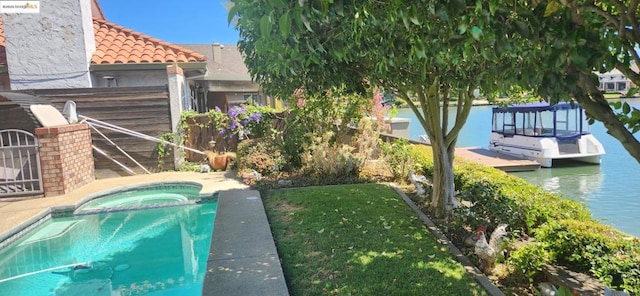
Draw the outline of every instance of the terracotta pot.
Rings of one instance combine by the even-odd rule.
[[[209,161],[211,168],[215,170],[226,170],[228,162],[228,160],[227,155],[215,155],[212,160],[210,157]]]

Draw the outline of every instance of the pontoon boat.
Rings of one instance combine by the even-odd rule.
[[[497,107],[493,108],[492,132],[488,149],[498,152],[539,162],[542,167],[552,167],[553,160],[568,159],[595,164],[600,164],[601,158],[605,151],[602,145],[588,130],[589,126],[582,108],[576,103],[564,102],[554,105],[544,102],[508,106],[510,107],[505,108]]]

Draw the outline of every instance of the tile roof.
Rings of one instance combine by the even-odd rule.
[[[158,39],[131,30],[102,19],[94,18],[93,20],[96,45],[96,52],[92,55],[91,64],[129,64],[152,63],[170,63],[205,62],[207,57],[194,51],[162,41]],[[5,45],[5,39],[1,15],[0,16],[0,66],[7,64]]]
[[[7,65],[6,58],[5,39],[4,32],[4,27],[2,24],[2,16],[0,13],[0,64],[1,66],[5,66]]]
[[[96,45],[96,50],[91,60],[92,64],[162,63],[181,62],[202,62],[206,61],[206,57],[194,51],[162,41],[158,39],[139,33],[107,21],[99,19],[93,19]]]
[[[91,4],[92,12],[92,17],[95,19],[100,19],[104,20],[105,18],[102,10],[98,2],[98,0],[93,0]]]

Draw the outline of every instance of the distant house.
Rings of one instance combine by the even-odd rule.
[[[261,105],[269,105],[273,103],[268,96],[266,96],[258,84],[252,81],[250,74],[244,62],[244,58],[236,45],[224,45],[217,43],[211,44],[182,44],[181,46],[192,50],[206,56],[208,70],[207,74],[194,80],[198,90],[198,103],[197,110],[204,112],[217,106],[225,110],[224,106],[246,103],[255,103]]]
[[[597,73],[599,80],[599,90],[606,93],[619,93],[624,96],[629,90],[635,86],[631,80],[627,78],[624,74],[617,69],[612,69],[614,70],[604,73]],[[634,72],[638,73],[638,66],[634,64],[632,68]]]

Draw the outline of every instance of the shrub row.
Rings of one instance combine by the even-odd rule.
[[[290,170],[294,166],[287,162],[286,152],[284,152],[282,146],[269,139],[264,138],[244,140],[238,145],[237,158],[237,167],[239,172],[248,172],[255,171],[266,177],[279,177],[279,173],[288,168],[289,178],[293,174],[305,179],[304,184],[309,185],[353,183],[358,181],[359,174],[365,162],[365,156],[361,153],[356,153],[353,147],[337,143],[332,143],[331,138],[334,133],[328,132],[318,137],[311,137],[311,144],[303,144],[303,149],[300,157],[301,163],[300,167]]]
[[[529,236],[534,238],[536,242],[513,252],[510,263],[525,275],[532,279],[539,275],[543,263],[562,264],[575,271],[588,273],[612,288],[623,289],[631,293],[640,294],[640,240],[594,220],[586,207],[578,202],[561,198],[556,194],[550,193],[519,178],[507,174],[499,170],[463,160],[454,160],[455,184],[459,198],[468,203],[470,207],[458,209],[453,222],[474,229],[479,225],[488,224],[494,227],[500,223],[507,223],[514,235],[522,237]],[[431,147],[414,145],[410,149],[415,160],[425,175],[431,176],[433,171]]]

